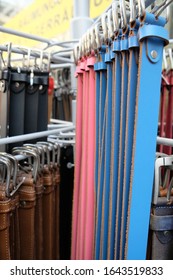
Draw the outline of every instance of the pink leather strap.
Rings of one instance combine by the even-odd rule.
[[[94,68],[95,57],[92,56],[88,58],[87,63],[88,67],[90,68],[89,73],[89,84],[88,99],[89,97],[88,106],[89,107],[88,114],[88,130],[87,141],[89,149],[87,151],[87,177],[86,196],[85,198],[86,202],[85,217],[85,221],[83,221],[85,227],[84,238],[84,254],[83,259],[88,260],[89,260],[93,259],[94,239],[94,204],[95,200],[94,187],[94,181],[95,159],[95,113],[96,115],[95,108],[96,106],[95,101],[96,103],[95,96],[95,72],[93,66]]]
[[[77,244],[76,259],[83,259],[84,255],[84,237],[85,225],[84,220],[85,222],[86,206],[86,186],[87,172],[86,174],[87,166],[87,156],[88,144],[87,140],[88,130],[88,111],[89,109],[88,104],[88,100],[89,78],[89,69],[87,66],[87,61],[85,57],[84,61],[84,65],[83,69],[85,69],[83,76],[83,103],[82,108],[83,106],[82,129],[82,154],[81,163],[80,182],[79,203],[78,219],[77,238]]]
[[[78,79],[77,82],[77,99],[76,120],[76,135],[75,156],[75,161],[74,180],[74,184],[73,205],[72,226],[72,238],[71,255],[71,259],[74,260],[76,259],[76,254],[77,234],[78,214],[78,210],[79,204],[78,206],[79,198],[80,182],[81,164],[82,144],[82,132],[81,134],[82,128],[82,119],[83,105],[82,107],[83,101],[83,70],[81,70],[80,65],[80,61],[76,69],[76,74]]]

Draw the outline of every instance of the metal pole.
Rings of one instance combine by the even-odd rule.
[[[43,43],[47,43],[48,45],[53,46],[55,45],[60,46],[67,47],[66,44],[73,43],[77,42],[75,41],[77,40],[72,41],[68,41],[60,42],[53,40],[52,40],[38,36],[31,34],[27,34],[29,33],[22,32],[1,26],[0,27],[0,32],[6,33],[9,34],[20,37],[33,40],[38,41]]]
[[[55,129],[53,130],[49,130],[41,132],[27,134],[11,137],[4,138],[0,139],[0,145],[2,144],[6,144],[18,142],[33,139],[40,138],[46,136],[55,134],[59,134],[60,132],[64,132],[69,131],[75,129],[75,127],[74,125],[68,126],[69,127]]]
[[[173,139],[166,138],[162,137],[157,137],[157,144],[162,144],[168,146],[172,146],[173,148]]]

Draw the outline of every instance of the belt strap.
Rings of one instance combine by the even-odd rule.
[[[25,180],[22,186],[20,187],[19,192],[20,205],[19,208],[19,218],[20,240],[20,251],[21,259],[24,260],[31,260],[35,259],[35,213],[36,197],[35,186],[32,178],[28,176]]]
[[[115,57],[113,67],[114,67],[113,72],[113,88],[112,111],[112,143],[111,152],[112,150],[111,157],[111,166],[110,189],[110,216],[109,221],[108,242],[108,259],[114,259],[115,237],[115,231],[116,209],[117,190],[118,172],[118,164],[119,142],[120,119],[120,107],[121,93],[120,95],[121,89],[121,64],[120,43],[120,39],[118,36],[115,41],[113,43],[113,52],[115,52]]]
[[[86,198],[85,220],[84,243],[84,255],[83,259],[89,260],[93,259],[94,239],[94,218],[95,220],[94,209],[95,196],[94,189],[94,176],[95,154],[95,77],[94,66],[95,58],[92,54],[87,60],[87,65],[89,68],[89,81],[90,89],[87,94],[88,94],[88,107],[90,111],[88,113],[88,133],[89,131],[87,138],[88,147],[89,147],[87,154],[87,173]]]
[[[20,240],[19,223],[19,216],[18,212],[19,204],[19,195],[14,195],[16,196],[11,199],[11,205],[10,222],[10,249],[11,259],[15,260],[19,260],[20,258]]]
[[[5,199],[5,188],[2,184],[2,186],[0,186],[0,196],[1,194],[0,203],[0,259],[3,260],[9,260],[11,259],[10,246],[10,220],[11,204],[11,200],[9,199]],[[3,201],[2,199],[3,196]]]
[[[71,258],[72,260],[76,259],[76,255],[77,237],[77,231],[79,207],[79,198],[80,182],[81,164],[82,144],[82,133],[81,135],[82,127],[82,121],[83,105],[82,107],[83,101],[83,70],[80,69],[80,62],[77,68],[76,72],[77,80],[77,99],[76,120],[76,134],[75,155],[76,155],[75,160],[74,181],[73,207],[72,224],[72,239]]]
[[[24,125],[25,105],[25,95],[26,85],[26,81],[24,80],[21,81],[19,73],[15,72],[17,73],[12,73],[12,75],[10,83],[10,93],[9,122],[9,136],[23,135],[24,133]],[[11,144],[9,146],[10,151],[14,146],[21,146],[23,142],[17,142],[19,143]],[[17,77],[14,76],[17,75]]]
[[[152,212],[150,217],[151,243],[151,259],[156,260],[172,260],[173,256],[172,248],[173,244],[173,205],[167,205],[163,203],[159,204],[152,207]],[[160,201],[165,201],[165,199],[160,197]]]
[[[53,249],[54,251],[54,216],[55,218],[54,212],[55,214],[54,205],[54,187],[52,179],[52,175],[48,167],[44,167],[43,174],[43,183],[44,187],[43,200],[43,259],[48,260],[50,260],[54,258]]]
[[[25,101],[25,117],[24,122],[25,120],[24,128],[24,132],[25,134],[30,133],[37,132],[37,120],[38,108],[39,90],[39,86],[37,85],[30,86],[29,83],[26,88]],[[35,140],[29,140],[31,141],[26,141],[28,142],[35,143]]]
[[[139,49],[137,39],[136,30],[131,33],[128,39],[129,49],[129,61],[128,84],[127,98],[126,119],[125,141],[124,156],[124,169],[123,178],[122,201],[122,206],[121,219],[120,242],[119,255],[119,259],[124,259],[126,236],[127,219],[128,211],[128,201],[129,193],[130,177],[131,163],[132,153],[133,139],[134,125],[135,107],[136,93],[137,81],[138,63],[137,58],[139,55]]]
[[[131,169],[130,192],[130,201],[127,233],[128,231],[126,251],[126,259],[146,259],[147,238],[148,239],[147,233],[148,231],[150,212],[152,191],[153,179],[153,174],[155,158],[156,140],[158,124],[158,116],[160,96],[160,82],[162,62],[162,56],[164,41],[167,35],[166,31],[163,27],[154,25],[144,25],[139,28],[140,51],[139,58],[138,84],[137,88],[136,109],[135,116],[134,137]],[[153,56],[152,50],[157,50],[157,57]],[[141,144],[143,150],[142,157],[142,161],[141,158]],[[146,176],[143,175],[145,169]],[[150,133],[150,137],[146,136]],[[150,73],[156,73],[153,75]],[[141,221],[141,216],[142,218],[142,224]]]
[[[39,174],[37,180],[35,187],[36,194],[36,198],[35,215],[35,251],[36,259],[38,260],[42,260],[43,258],[43,190],[44,192],[43,183],[43,179],[41,174]]]
[[[107,247],[108,241],[107,237],[108,233],[108,226],[109,206],[109,202],[110,180],[110,174],[111,152],[111,141],[112,119],[112,64],[110,51],[108,48],[108,51],[105,56],[105,63],[107,63],[107,79],[108,83],[107,83],[106,104],[105,111],[106,117],[106,121],[105,126],[106,124],[105,135],[105,164],[104,173],[103,194],[103,199],[104,197],[102,208],[102,215],[101,236],[100,255],[100,259],[107,259]]]
[[[59,168],[60,167],[56,166],[54,171],[55,181],[55,259],[60,259],[60,248],[59,244],[60,240],[60,222],[60,200],[60,173]]]
[[[101,231],[102,209],[103,188],[104,180],[104,175],[105,153],[105,137],[106,115],[106,111],[105,109],[107,105],[107,101],[106,97],[107,91],[107,66],[105,62],[105,46],[102,46],[100,53],[100,56],[101,60],[98,64],[98,71],[100,71],[100,89],[99,110],[99,124],[98,131],[99,137],[99,151],[98,158],[99,156],[98,173],[98,185],[96,185],[96,216],[95,237],[95,259],[99,259],[100,257],[100,249]]]
[[[116,213],[116,217],[115,236],[115,259],[119,259],[120,234],[121,222],[122,200],[123,183],[124,163],[125,139],[126,116],[127,99],[128,81],[128,59],[129,61],[128,52],[128,40],[127,35],[129,34],[123,34],[122,38],[120,42],[120,45],[122,57],[122,69],[121,78],[122,76],[121,85],[121,95],[120,116],[120,121],[119,142],[119,146],[118,167],[118,173],[117,192]]]

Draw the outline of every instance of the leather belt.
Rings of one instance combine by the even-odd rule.
[[[152,213],[150,219],[150,227],[151,231],[150,236],[151,240],[150,241],[152,245],[151,246],[151,254],[150,258],[153,260],[172,260],[173,256],[172,248],[173,244],[173,207],[172,203],[168,205],[169,204],[165,204],[165,199],[166,198],[162,197],[158,199],[158,203],[157,205],[153,205],[152,209]],[[172,196],[171,199],[172,201]]]
[[[43,172],[43,184],[44,188],[43,197],[43,244],[43,259],[47,259],[49,260],[54,259],[54,253],[53,255],[54,245],[54,216],[55,218],[54,212],[55,214],[54,207],[54,188],[52,176],[51,171],[50,171],[48,166],[45,166],[42,172]]]
[[[5,188],[7,188],[3,185],[0,185],[0,199],[1,197],[0,204],[0,259],[3,260],[7,260],[11,259],[10,246],[9,232],[10,224],[10,220],[11,204],[11,200],[6,198],[5,197]]]
[[[81,163],[82,143],[82,137],[81,133],[82,129],[82,123],[83,105],[82,107],[83,101],[83,71],[80,66],[80,61],[79,63],[76,70],[77,84],[78,82],[77,91],[77,100],[76,121],[76,139],[75,152],[76,156],[75,161],[75,165],[76,167],[74,171],[74,185],[73,204],[72,225],[72,240],[71,255],[71,259],[74,260],[76,259],[77,233],[79,206],[79,197],[80,183]]]

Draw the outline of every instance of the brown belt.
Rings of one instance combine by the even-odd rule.
[[[11,259],[15,260],[19,260],[20,258],[20,240],[19,223],[19,216],[18,212],[19,204],[19,195],[15,195],[11,200],[11,204],[10,221],[10,249]]]
[[[6,186],[2,185],[0,187],[0,259],[3,260],[7,260],[11,259],[10,250],[10,220],[11,204],[11,200],[5,198],[5,187]]]
[[[43,199],[42,201],[43,195],[43,190],[44,192],[43,184],[43,180],[42,176],[39,175],[37,179],[36,185],[35,187],[36,193],[36,197],[35,216],[35,248],[36,252],[35,252],[37,261],[38,260],[42,260],[43,258]]]
[[[43,198],[43,259],[51,260],[55,258],[54,249],[54,241],[55,235],[54,226],[55,208],[54,198],[55,198],[54,194],[55,190],[53,182],[53,177],[51,172],[47,166],[45,166],[43,170],[43,183],[44,187]]]
[[[59,190],[60,184],[60,176],[59,167],[57,166],[54,168],[55,172],[54,170],[55,184],[55,259],[60,259],[59,244],[59,202],[60,188]]]
[[[28,176],[24,181],[23,185],[20,187],[19,192],[19,198],[20,202],[19,211],[19,220],[20,240],[20,256],[22,260],[31,260],[35,259],[35,215],[36,195],[35,186],[33,182],[33,179]]]

